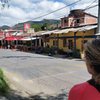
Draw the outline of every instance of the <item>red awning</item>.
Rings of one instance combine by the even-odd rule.
[[[9,37],[5,37],[4,41],[5,40],[10,41],[21,40],[22,36],[11,36]]]
[[[14,37],[6,37],[5,40],[10,41],[18,40]]]

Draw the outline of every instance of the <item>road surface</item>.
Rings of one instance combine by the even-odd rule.
[[[90,77],[86,69],[86,65],[85,64],[82,60],[78,59],[72,59],[55,58],[53,57],[36,54],[22,52],[13,50],[1,49],[0,50],[0,67],[11,73],[10,77],[14,80],[19,83],[22,87],[27,89],[27,91],[34,93],[38,93],[42,92],[48,94],[58,93],[62,91],[63,89],[68,90],[75,84],[78,83],[83,82],[89,79]]]

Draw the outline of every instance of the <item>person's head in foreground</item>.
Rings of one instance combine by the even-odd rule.
[[[97,39],[89,41],[85,44],[84,57],[85,55],[85,60],[88,72],[92,75],[92,78],[86,82],[79,84],[75,85],[70,91],[68,100],[100,100],[100,39]]]

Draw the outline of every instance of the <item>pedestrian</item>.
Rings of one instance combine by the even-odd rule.
[[[87,68],[88,71],[91,76],[92,76],[91,79],[86,82],[78,84],[72,87],[71,91],[70,89],[68,100],[100,100],[100,39],[97,39],[89,41],[85,44],[84,50],[85,48],[84,53],[84,55]]]
[[[9,50],[11,46],[9,45],[11,44],[8,44],[8,48]]]

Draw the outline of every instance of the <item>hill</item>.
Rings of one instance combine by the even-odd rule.
[[[30,24],[31,28],[32,26],[33,25],[37,25],[35,24],[42,25],[47,24],[49,28],[49,26],[54,26],[54,27],[58,26],[59,23],[60,25],[60,20],[50,19],[43,19],[45,20],[37,21],[29,21],[21,23],[19,23],[13,26],[12,28],[15,29],[19,29],[20,31],[20,29],[24,30],[24,24],[26,23]]]
[[[0,29],[4,30],[9,29],[10,29],[10,26],[4,25],[0,27]]]

